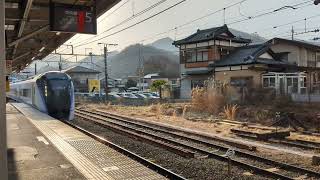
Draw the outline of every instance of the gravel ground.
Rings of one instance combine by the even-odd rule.
[[[298,166],[315,171],[320,171],[320,166],[313,166],[311,163],[311,158],[304,157],[300,156],[296,156],[295,158],[292,158],[292,155],[278,151],[265,150],[261,148],[256,152],[252,152],[244,150],[240,151],[245,151],[250,154],[250,153],[270,159],[291,164]],[[178,140],[187,144],[189,144],[200,147],[203,147],[203,149],[208,149],[208,147],[207,146],[203,146],[197,143],[190,142],[180,139],[173,138],[174,140]],[[271,165],[269,165],[257,162],[254,160],[250,160],[253,164],[258,166],[263,167],[266,169],[271,168],[275,168]],[[168,136],[169,139],[173,139],[166,134],[165,134],[146,129],[142,129],[139,127],[138,129],[155,134],[163,136]],[[214,144],[218,144],[220,145],[227,146],[223,143],[214,141],[210,141]],[[293,177],[298,174],[295,173],[285,172],[285,174],[293,176]],[[244,161],[248,161],[249,160],[245,158],[241,158],[239,159],[244,159]],[[185,135],[183,133],[177,132],[177,134]],[[212,151],[216,151],[218,149],[213,148]],[[193,137],[198,138],[200,137],[194,136],[190,136]],[[295,149],[299,150],[299,148],[293,148],[291,149]],[[135,127],[135,126],[130,125],[130,126]],[[127,124],[129,123],[125,123],[123,124]],[[233,149],[237,149],[239,148],[235,148]],[[191,135],[186,135],[189,136]]]
[[[234,167],[232,167],[232,175],[228,177],[227,165],[226,163],[213,159],[187,159],[170,152],[158,147],[145,143],[133,138],[116,133],[111,130],[104,128],[98,126],[93,123],[89,122],[76,118],[73,123],[99,135],[104,137],[109,140],[139,155],[148,159],[153,162],[173,171],[189,179],[197,179],[202,180],[206,179],[210,180],[213,179],[217,180],[222,179],[255,179],[268,179],[268,178],[255,175],[248,176],[242,174],[248,171]]]

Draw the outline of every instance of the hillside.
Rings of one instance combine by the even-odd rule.
[[[153,73],[160,73],[161,75],[173,77],[180,77],[179,66],[179,59],[178,55],[174,54],[171,52],[165,50],[159,49],[149,45],[145,46],[137,44],[127,47],[119,53],[108,57],[108,73],[110,77],[115,78],[125,78],[129,76],[133,76],[137,75],[138,70],[139,66],[139,59],[144,62],[144,74]],[[102,57],[100,58],[93,58],[93,62],[98,70],[104,72],[104,61]],[[89,62],[91,58],[87,58],[82,61]],[[91,68],[92,66],[83,64],[82,66]]]
[[[155,41],[155,42],[149,44],[149,46],[150,46],[163,50],[171,52],[173,52],[173,53],[178,55],[179,54],[178,49],[179,48],[177,48],[173,45],[172,44],[174,40],[168,37],[167,38],[163,38]]]

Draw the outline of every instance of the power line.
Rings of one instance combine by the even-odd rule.
[[[318,17],[320,17],[320,13],[319,15],[312,16],[305,18],[297,20],[282,24],[274,26],[270,28],[266,28],[262,30],[263,31],[270,29],[276,29],[280,27],[291,25],[296,23],[304,21],[306,22],[308,20]],[[266,37],[275,36],[287,33],[288,32],[281,32],[283,33],[274,34],[270,33],[266,35]],[[309,29],[311,28],[306,28],[306,26],[302,29]],[[261,30],[259,31],[260,32],[262,31]]]
[[[241,0],[241,1],[231,4],[221,9],[217,10],[216,10],[205,15],[198,18],[192,20],[180,25],[173,28],[167,30],[163,32],[158,33],[150,37],[144,39],[140,41],[139,42],[148,40],[161,35],[164,34],[168,33],[172,31],[177,31],[179,27],[180,28],[184,26],[186,26],[195,22],[202,19],[206,18],[215,14],[224,10],[225,9],[227,9],[237,5],[244,2],[249,1],[247,0]],[[135,42],[137,42],[136,40]]]
[[[223,11],[227,9],[242,3],[247,1],[249,0],[243,0],[239,2],[237,2],[235,3],[230,5],[218,10],[212,12],[200,17],[195,19],[183,24],[176,27],[174,28],[180,28],[187,25],[191,24],[199,20],[206,18],[215,14]]]
[[[130,17],[115,25],[102,32],[102,33],[93,37],[90,37],[84,40],[77,43],[75,43],[75,45],[80,44],[89,40],[93,38],[94,38],[98,37],[107,32],[108,32],[113,29],[117,28],[117,27],[122,25],[144,14],[160,5],[167,1],[168,0],[162,0],[152,5],[136,14]]]
[[[239,20],[229,23],[228,24],[228,25],[235,24],[250,20],[258,18],[264,16],[276,13],[284,10],[291,9],[295,10],[301,8],[305,7],[307,6],[299,7],[299,6],[303,4],[310,3],[310,1],[307,1],[293,5],[290,5],[284,6],[274,10],[262,13],[254,16],[250,16],[244,19]],[[308,6],[312,5],[311,3],[310,5],[306,5]]]
[[[186,26],[193,23],[197,21],[205,18],[215,14],[219,12],[221,12],[225,9],[227,9],[231,7],[235,6],[243,3],[248,0],[243,0],[241,1],[240,1],[225,7],[218,10],[216,10],[212,12],[198,18],[192,20],[180,25],[162,32],[156,34],[150,37],[144,39],[139,42],[144,41],[145,41],[164,34],[168,33],[172,31],[176,31],[178,27],[179,28],[182,28],[180,27]],[[309,1],[305,1],[300,3],[292,5],[292,6],[297,8],[299,6],[311,2]],[[284,7],[288,7],[287,6],[283,6],[283,7],[276,9],[278,11]],[[310,19],[315,17],[317,16],[312,16],[310,17],[307,18]],[[270,10],[275,8],[270,8],[266,10]],[[302,8],[304,7],[300,7],[298,8]],[[263,11],[258,11],[261,12]],[[320,15],[316,15],[319,16],[320,16]],[[265,9],[264,11],[266,11]]]
[[[101,19],[98,23],[100,23],[105,20],[105,19],[113,14],[122,7],[127,4],[130,0],[128,0],[121,5],[111,12],[109,12],[111,13],[107,15]]]
[[[241,1],[231,4],[223,8],[207,14],[205,15],[190,21],[184,24],[182,24],[178,26],[160,33],[159,33],[154,36],[158,36],[163,34],[168,33],[171,31],[176,30],[181,27],[186,26],[195,22],[202,19],[206,18],[215,14],[224,10],[225,9],[227,9],[237,5],[244,2],[249,1],[247,0],[241,0]],[[81,43],[77,43],[75,44],[80,44],[90,39],[91,38],[86,39],[85,41],[81,41]],[[147,39],[152,39],[150,38],[149,38]]]
[[[142,20],[134,24],[117,31],[108,35],[107,35],[95,40],[75,46],[75,47],[79,47],[85,45],[101,40],[114,35],[119,33],[136,26],[142,23],[159,15],[179,5],[188,0],[183,0],[179,2],[159,12],[150,16],[149,17]]]
[[[232,4],[226,7],[213,12],[205,15],[205,16],[200,17],[186,23],[180,25],[176,27],[165,31],[145,39],[141,41],[143,41],[154,38],[155,37],[163,34],[168,33],[174,30],[177,30],[177,28],[180,28],[187,25],[192,24],[192,23],[202,19],[210,16],[217,13],[222,11],[226,8],[228,8],[242,3],[248,0],[242,0],[242,1]],[[113,35],[123,31],[126,30],[126,29],[134,26],[138,24],[134,24],[134,25],[128,27],[116,32],[109,35],[103,37],[99,39],[99,40]],[[311,1],[304,1],[304,2],[293,5],[293,7],[295,7],[299,6],[303,4],[309,3]],[[279,11],[285,9],[285,8],[281,7],[283,8],[280,8],[273,11],[277,11],[275,12]],[[75,47],[77,47],[88,44],[93,42],[95,41],[92,41],[78,46]],[[259,14],[258,17],[263,15]],[[308,18],[312,18],[314,17],[310,17]],[[289,23],[293,23],[295,22],[291,22]],[[279,24],[278,27],[280,27]],[[263,14],[266,15],[268,14]],[[285,7],[287,6],[283,6]],[[302,8],[301,6],[300,8]]]

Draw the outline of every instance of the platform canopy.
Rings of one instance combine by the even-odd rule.
[[[34,60],[42,59],[48,55],[76,34],[74,33],[65,33],[49,32],[49,0],[5,0],[5,6],[6,10],[5,15],[6,43],[6,60],[12,60],[13,70],[19,71]],[[122,0],[96,0],[96,7],[97,17],[101,16],[105,12]],[[84,5],[89,6],[94,4],[94,0],[53,0],[51,2],[68,4],[76,6],[77,5]]]

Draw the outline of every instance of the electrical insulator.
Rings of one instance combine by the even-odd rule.
[[[316,5],[318,5],[320,2],[320,0],[315,0],[314,3]]]

